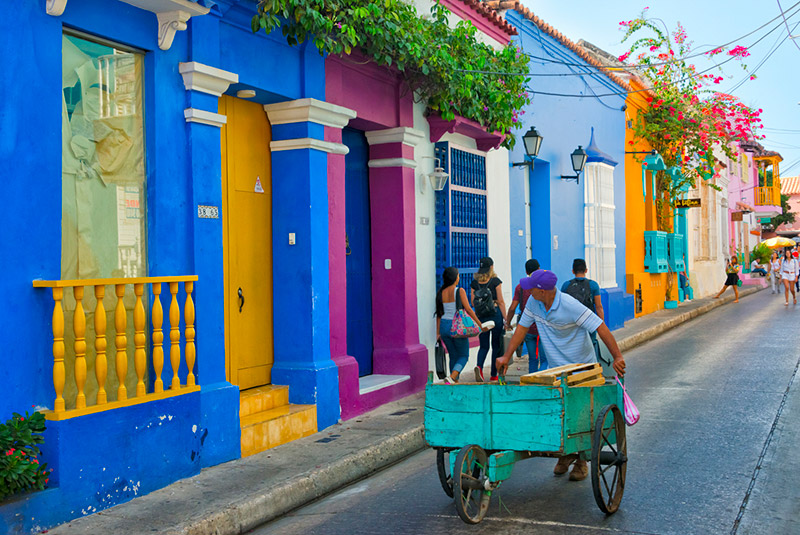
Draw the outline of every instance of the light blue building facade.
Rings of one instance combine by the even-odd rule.
[[[607,76],[579,47],[525,8],[505,10],[505,18],[519,30],[515,40],[522,53],[528,54],[533,100],[521,117],[523,133],[533,126],[544,139],[533,166],[513,166],[510,178],[510,210],[512,277],[515,282],[525,275],[524,265],[527,258],[536,258],[543,268],[554,271],[561,282],[572,278],[572,263],[574,258],[585,258],[589,268],[588,277],[600,282],[606,324],[612,329],[621,328],[625,320],[633,317],[633,296],[625,293],[625,226],[624,142],[626,123],[624,81]],[[576,180],[570,156],[580,145],[587,153],[586,167]],[[524,144],[519,142],[511,154],[511,163],[526,162]]]

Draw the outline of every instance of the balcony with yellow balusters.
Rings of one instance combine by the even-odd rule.
[[[756,206],[763,207],[767,206],[776,208],[780,214],[781,208],[779,163],[783,159],[778,153],[770,151],[763,151],[755,154],[754,158],[758,171],[758,184],[755,189],[754,202]]]
[[[33,288],[50,288],[54,304],[51,325],[53,340],[53,383],[55,394],[52,410],[43,411],[48,420],[62,420],[200,391],[194,373],[196,352],[195,308],[192,296],[198,276],[189,276],[33,281]],[[164,297],[169,300],[166,324],[168,331],[166,371],[164,354],[165,328],[164,308],[161,302],[164,284],[168,291]],[[87,331],[87,315],[92,317],[92,327]],[[110,331],[108,324],[108,315],[113,318]],[[89,367],[94,369],[93,377],[89,377]],[[109,360],[109,345],[114,353]]]

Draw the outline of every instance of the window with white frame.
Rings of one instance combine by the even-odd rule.
[[[597,281],[601,288],[616,287],[615,238],[614,215],[615,211],[613,166],[604,163],[594,162],[586,164],[584,174],[584,188],[585,256],[589,277]]]

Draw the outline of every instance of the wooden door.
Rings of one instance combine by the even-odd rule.
[[[259,104],[223,95],[219,102],[219,112],[227,116],[227,123],[221,131],[222,156],[223,236],[225,264],[225,285],[226,361],[229,381],[242,390],[270,383],[274,351],[273,338],[271,169],[271,155],[270,151],[271,129],[264,108]]]
[[[358,361],[359,377],[372,374],[373,339],[371,237],[368,159],[368,145],[364,133],[346,127],[343,131],[343,143],[350,149],[345,158],[346,221],[345,223],[347,239],[346,248],[347,320],[347,352]]]

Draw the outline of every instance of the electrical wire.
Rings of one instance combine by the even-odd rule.
[[[798,2],[769,21],[748,33],[724,44],[714,47],[710,47],[712,51],[718,48],[723,48],[739,41],[755,33],[768,26],[789,12],[800,6],[800,2]],[[660,66],[672,64],[687,59],[708,54],[706,52],[685,56],[685,58],[656,63],[627,65],[618,68],[621,70],[633,70],[645,67]],[[587,67],[586,65],[577,63],[567,63],[559,61],[554,61],[544,57],[529,55],[529,57],[543,61],[579,67]],[[609,69],[605,68],[588,66],[591,68],[595,68],[601,71]],[[792,14],[787,18],[791,18],[800,12],[800,10]],[[782,26],[779,22],[778,26]]]
[[[781,40],[777,41],[770,52],[757,65],[753,70],[748,73],[748,76],[739,81],[734,87],[725,92],[731,94],[740,87],[756,73],[765,63],[783,44],[791,35],[791,31],[789,31],[786,37]],[[794,30],[800,23],[799,22],[791,29]]]
[[[526,88],[529,93],[537,95],[561,97],[566,98],[585,98],[592,96],[598,98],[612,96],[622,96],[642,92],[647,92],[652,89],[646,88],[640,90],[625,92],[615,92],[589,95],[581,94],[571,94],[537,91],[531,88]],[[710,71],[718,69],[723,65],[737,58],[731,56],[721,62],[717,63],[710,67],[678,80],[663,84],[668,86],[679,84],[697,77]],[[530,77],[531,73],[521,73],[475,70],[460,69],[459,72],[464,72],[482,74],[492,74],[506,76],[521,76]],[[589,68],[589,64],[577,64],[561,61],[551,60],[547,58],[540,58],[546,61],[553,63],[558,63],[565,66],[576,66],[584,68]],[[780,23],[751,44],[748,48],[751,48],[763,40],[775,31],[782,27]],[[746,35],[750,35],[777,20],[779,16],[771,20],[771,21]],[[758,68],[773,54],[776,49],[773,49],[768,55],[758,66]],[[743,82],[749,79],[750,75],[735,86],[734,90],[741,86]],[[605,73],[608,69],[597,68],[599,72]],[[791,10],[795,7],[800,6],[800,1],[789,9]],[[731,94],[734,89],[725,92]],[[525,54],[531,57],[535,57],[529,54]],[[800,24],[798,22],[795,27]],[[626,68],[621,70],[629,70]]]
[[[780,11],[790,39],[791,39],[796,47],[800,50],[800,45],[795,41],[793,40],[797,37],[791,35],[791,31],[789,29],[788,22],[786,18],[785,13],[780,3],[780,0],[776,0]]]

